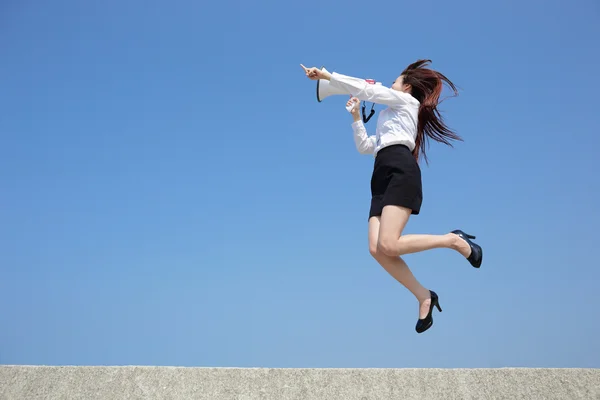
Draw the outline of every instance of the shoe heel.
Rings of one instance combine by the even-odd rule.
[[[466,236],[470,239],[476,239],[476,236],[465,233]]]
[[[437,303],[435,304],[437,309],[438,309],[439,312],[442,312],[442,310],[439,304],[439,302],[435,302]]]

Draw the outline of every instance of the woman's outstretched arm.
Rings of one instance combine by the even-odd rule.
[[[382,85],[378,85],[369,83],[363,79],[349,76],[334,72],[328,74],[324,72],[323,77],[330,81],[330,85],[346,92],[362,101],[365,101],[390,106],[414,105],[418,103],[410,94],[389,88]]]
[[[331,73],[314,67],[308,68],[300,64],[304,70],[307,77],[312,80],[324,79],[329,81],[332,86],[346,92],[360,100],[391,106],[414,105],[418,105],[418,102],[412,95],[380,85],[371,84],[363,79],[340,74],[335,72]]]
[[[332,72],[329,80],[331,86],[345,91],[362,101],[366,101],[389,106],[396,106],[413,104],[417,101],[409,94],[383,86],[369,83],[362,79]]]

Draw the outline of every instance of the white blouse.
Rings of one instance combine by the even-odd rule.
[[[376,156],[378,151],[387,146],[398,144],[406,145],[412,151],[414,150],[417,130],[418,114],[420,103],[412,95],[380,85],[371,84],[362,79],[348,76],[333,72],[329,83],[334,87],[343,90],[360,100],[389,106],[380,112],[377,119],[376,133],[373,137],[368,135],[362,120],[357,121],[352,123],[355,143],[358,151],[362,154],[372,154]]]

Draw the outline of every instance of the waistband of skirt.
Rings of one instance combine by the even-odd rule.
[[[396,151],[400,150],[401,151],[407,151],[410,153],[412,153],[409,148],[409,147],[403,144],[393,144],[386,146],[379,150],[378,149],[377,156],[388,152]]]

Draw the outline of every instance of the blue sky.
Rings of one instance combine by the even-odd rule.
[[[599,6],[596,1],[459,2],[218,2],[113,0],[97,3],[60,0],[50,3],[5,2],[0,8],[0,108],[0,364],[157,365],[259,367],[600,367],[600,321],[594,308],[600,302],[596,228],[600,225],[599,140],[597,123],[600,59],[597,50]],[[434,314],[434,327],[420,336],[413,330],[419,312],[416,300],[371,259],[366,243],[372,157],[357,154],[342,95],[316,103],[315,83],[305,78],[300,63],[390,84],[405,66],[419,58],[427,58],[462,89],[460,95],[442,103],[445,120],[466,140],[452,148],[432,143],[429,166],[423,165],[424,202],[421,215],[410,219],[406,233],[443,233],[459,228],[476,235],[485,252],[483,267],[476,271],[456,253],[444,249],[405,256],[418,280],[439,294],[443,312]],[[374,119],[366,127],[374,134]]]

